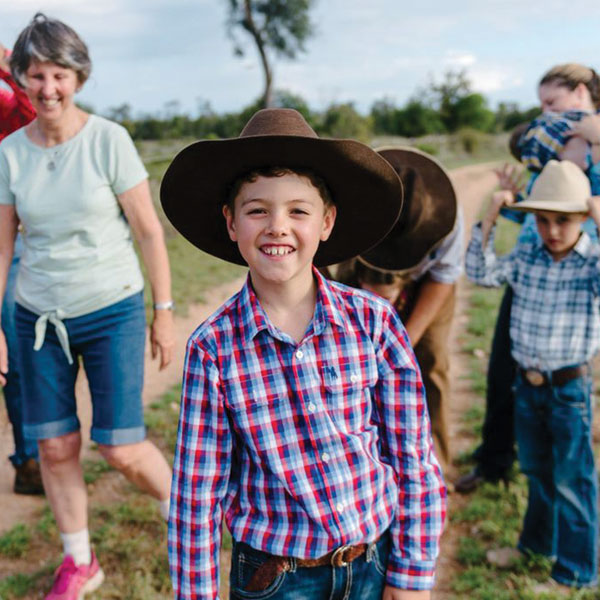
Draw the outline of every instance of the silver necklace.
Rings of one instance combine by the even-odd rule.
[[[56,170],[57,165],[57,161],[60,155],[61,150],[59,149],[55,149],[51,154],[49,162],[47,164],[47,170],[52,171]]]

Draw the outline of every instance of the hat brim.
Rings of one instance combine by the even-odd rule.
[[[517,203],[506,205],[505,208],[522,212],[534,212],[539,210],[562,213],[581,213],[581,214],[589,212],[589,207],[578,202],[576,203],[550,201],[536,200],[530,201],[527,200]]]
[[[393,227],[400,213],[402,204],[402,185],[394,169],[372,149],[354,140],[332,140],[299,136],[268,135],[196,142],[185,148],[176,156],[163,177],[160,192],[161,202],[166,215],[177,230],[195,246],[208,253],[230,262],[245,265],[236,243],[230,241],[222,211],[233,182],[244,173],[260,168],[278,166],[294,169],[310,169],[322,178],[328,186],[337,210],[336,223],[328,240],[321,243],[313,261],[316,266],[324,266],[340,262],[367,250],[379,242]]]
[[[382,147],[375,150],[392,165],[396,172],[404,168],[410,168],[418,174],[433,202],[430,206],[424,207],[418,226],[413,229],[407,221],[411,199],[404,197],[404,209],[402,215],[386,238],[367,252],[361,254],[361,261],[371,267],[379,270],[402,273],[415,267],[451,233],[455,225],[458,207],[456,194],[448,173],[440,163],[428,154],[411,147]]]

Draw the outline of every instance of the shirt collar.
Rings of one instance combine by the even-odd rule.
[[[584,231],[582,231],[580,237],[570,253],[565,258],[572,256],[572,253],[576,253],[581,257],[586,258],[590,256],[594,245],[589,235]],[[552,256],[545,247],[541,238],[542,237],[537,236],[536,249],[551,260],[553,260]]]
[[[251,283],[250,274],[248,274],[246,281],[240,292],[237,309],[238,319],[238,326],[245,345],[250,344],[261,331],[266,330],[274,337],[280,338],[275,327],[271,324],[258,299]],[[330,282],[313,266],[312,272],[317,284],[317,294],[316,305],[313,320],[313,330],[316,335],[320,334],[329,322],[341,328],[346,327],[342,309],[342,304]]]

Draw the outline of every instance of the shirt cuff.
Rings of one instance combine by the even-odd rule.
[[[386,575],[387,584],[393,587],[404,590],[429,590],[433,588],[435,581],[434,575],[436,560],[425,560],[417,561],[401,558],[396,558],[390,555]]]

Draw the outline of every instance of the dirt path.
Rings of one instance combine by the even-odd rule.
[[[146,379],[144,391],[144,402],[148,404],[159,398],[173,385],[180,381],[185,350],[185,342],[195,327],[241,286],[243,280],[239,279],[226,285],[215,288],[208,296],[205,304],[191,306],[187,317],[176,319],[178,341],[175,359],[165,371],[159,373],[148,352],[146,358]],[[471,443],[461,432],[460,420],[462,415],[476,400],[470,389],[468,380],[461,376],[467,372],[467,357],[461,353],[459,339],[467,320],[467,293],[465,282],[461,280],[458,291],[458,304],[452,334],[451,347],[456,349],[451,358],[452,382],[451,427],[451,452],[456,455]],[[31,522],[36,514],[44,505],[44,500],[36,497],[17,496],[12,493],[13,469],[6,458],[12,451],[13,446],[11,430],[3,404],[0,403],[0,510],[0,534],[20,522]],[[464,214],[467,235],[477,215],[481,202],[497,182],[489,164],[461,168],[452,171],[452,177]],[[435,600],[444,600],[450,597],[449,586],[451,575],[456,567],[453,559],[458,535],[450,525],[444,534],[438,573],[438,583],[433,596]],[[90,402],[85,377],[80,377],[77,389],[79,415],[83,426],[81,431],[89,431],[90,415]],[[450,512],[465,500],[453,493],[450,497],[449,508]],[[448,475],[450,482],[456,478],[456,472],[451,469]],[[86,447],[84,454],[90,450]]]
[[[463,277],[458,284],[457,305],[451,334],[450,347],[457,350],[451,354],[451,374],[450,441],[451,456],[456,456],[470,446],[472,440],[462,433],[461,417],[474,403],[482,401],[471,390],[469,380],[463,376],[468,372],[467,355],[460,351],[460,338],[465,329],[468,319],[468,293],[466,282]],[[492,170],[492,165],[485,164],[471,167],[465,167],[452,171],[452,180],[458,195],[459,203],[464,211],[466,240],[468,240],[472,224],[476,221],[482,202],[498,182]],[[452,576],[459,568],[454,558],[458,544],[459,532],[448,522],[442,541],[437,573],[437,582],[433,595],[433,600],[445,600],[453,597],[450,587]],[[449,495],[448,514],[452,513],[469,499],[455,493]],[[457,471],[451,466],[446,478],[452,482],[457,478]]]

